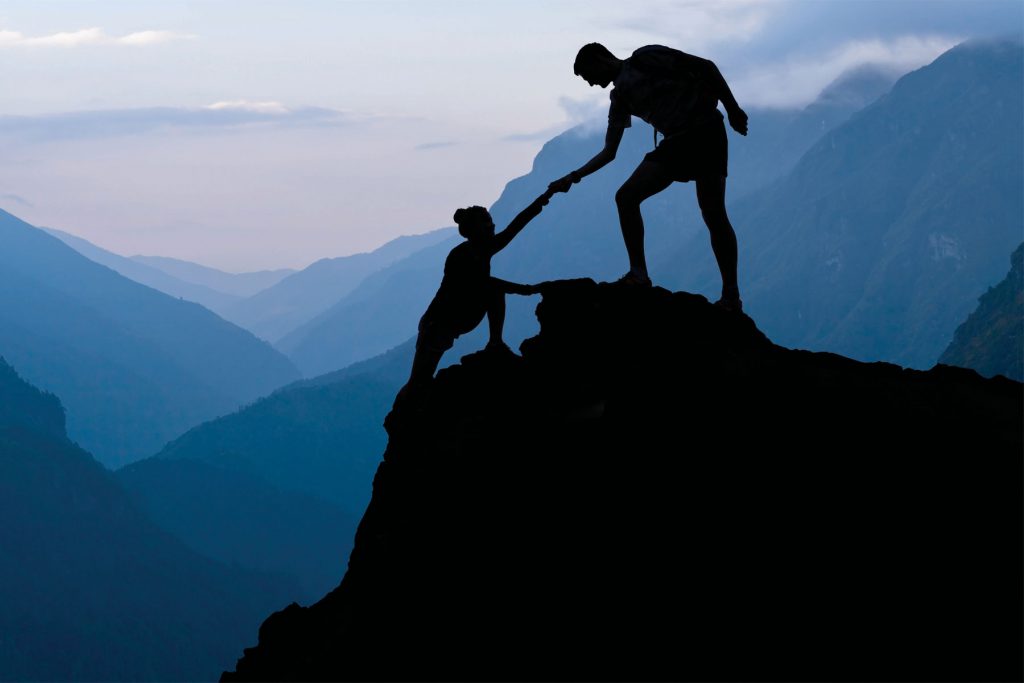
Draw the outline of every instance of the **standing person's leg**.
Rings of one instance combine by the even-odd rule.
[[[722,304],[727,307],[737,308],[741,307],[737,273],[738,251],[736,236],[727,214],[725,204],[725,194],[726,178],[722,176],[713,176],[696,179],[697,200],[704,220],[709,230],[712,247],[719,267],[722,279]]]
[[[508,348],[503,340],[503,328],[505,317],[505,292],[492,283],[489,283],[488,302],[487,314],[489,331],[489,340],[487,346],[489,347]]]
[[[640,205],[646,199],[664,190],[673,182],[661,164],[644,160],[617,192],[615,197],[619,215],[621,229],[630,263],[630,274],[636,279],[649,281],[644,246],[644,228]]]

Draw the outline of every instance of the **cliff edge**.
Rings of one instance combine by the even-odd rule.
[[[433,385],[392,413],[387,422],[390,439],[340,587],[309,608],[293,605],[269,617],[227,680],[1004,680],[1021,678],[1024,611],[1022,552],[1022,445],[1024,392],[1017,382],[941,365],[926,372],[777,347],[745,316],[721,311],[699,296],[581,281],[548,283],[537,311],[542,332],[522,345],[522,357],[480,352],[439,373]]]

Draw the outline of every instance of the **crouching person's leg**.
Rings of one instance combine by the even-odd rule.
[[[417,344],[410,377],[408,384],[423,384],[427,382],[432,378],[444,352],[425,348]]]
[[[457,335],[445,326],[425,316],[420,321],[416,343],[416,349],[409,381],[405,387],[424,385],[431,380],[444,353],[453,346],[454,340]]]
[[[421,330],[416,342],[416,348],[409,380],[399,391],[395,398],[392,410],[385,418],[384,425],[389,434],[394,435],[394,430],[401,415],[418,402],[418,398],[428,386],[443,355],[443,351],[424,343],[424,333],[421,324]]]
[[[505,291],[493,281],[489,285],[487,314],[489,331],[488,349],[508,350],[507,346],[503,340],[503,329],[506,309],[505,302]]]

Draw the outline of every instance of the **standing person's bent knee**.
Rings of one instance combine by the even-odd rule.
[[[638,197],[632,190],[627,182],[618,189],[615,195],[615,203],[621,208],[631,208],[639,205]]]

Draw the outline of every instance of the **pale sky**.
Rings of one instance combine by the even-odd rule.
[[[367,250],[397,236],[449,226],[455,207],[493,202],[508,181],[527,172],[542,143],[575,123],[603,118],[608,95],[571,74],[575,52],[585,42],[599,41],[621,57],[644,44],[662,43],[716,60],[744,108],[803,106],[843,71],[868,62],[911,71],[966,38],[1019,34],[1024,28],[1021,0],[632,0],[326,1],[203,0],[198,2],[134,0],[3,0],[0,14],[0,207],[35,224],[63,229],[118,253],[169,255],[231,270],[304,266],[316,259]]]

